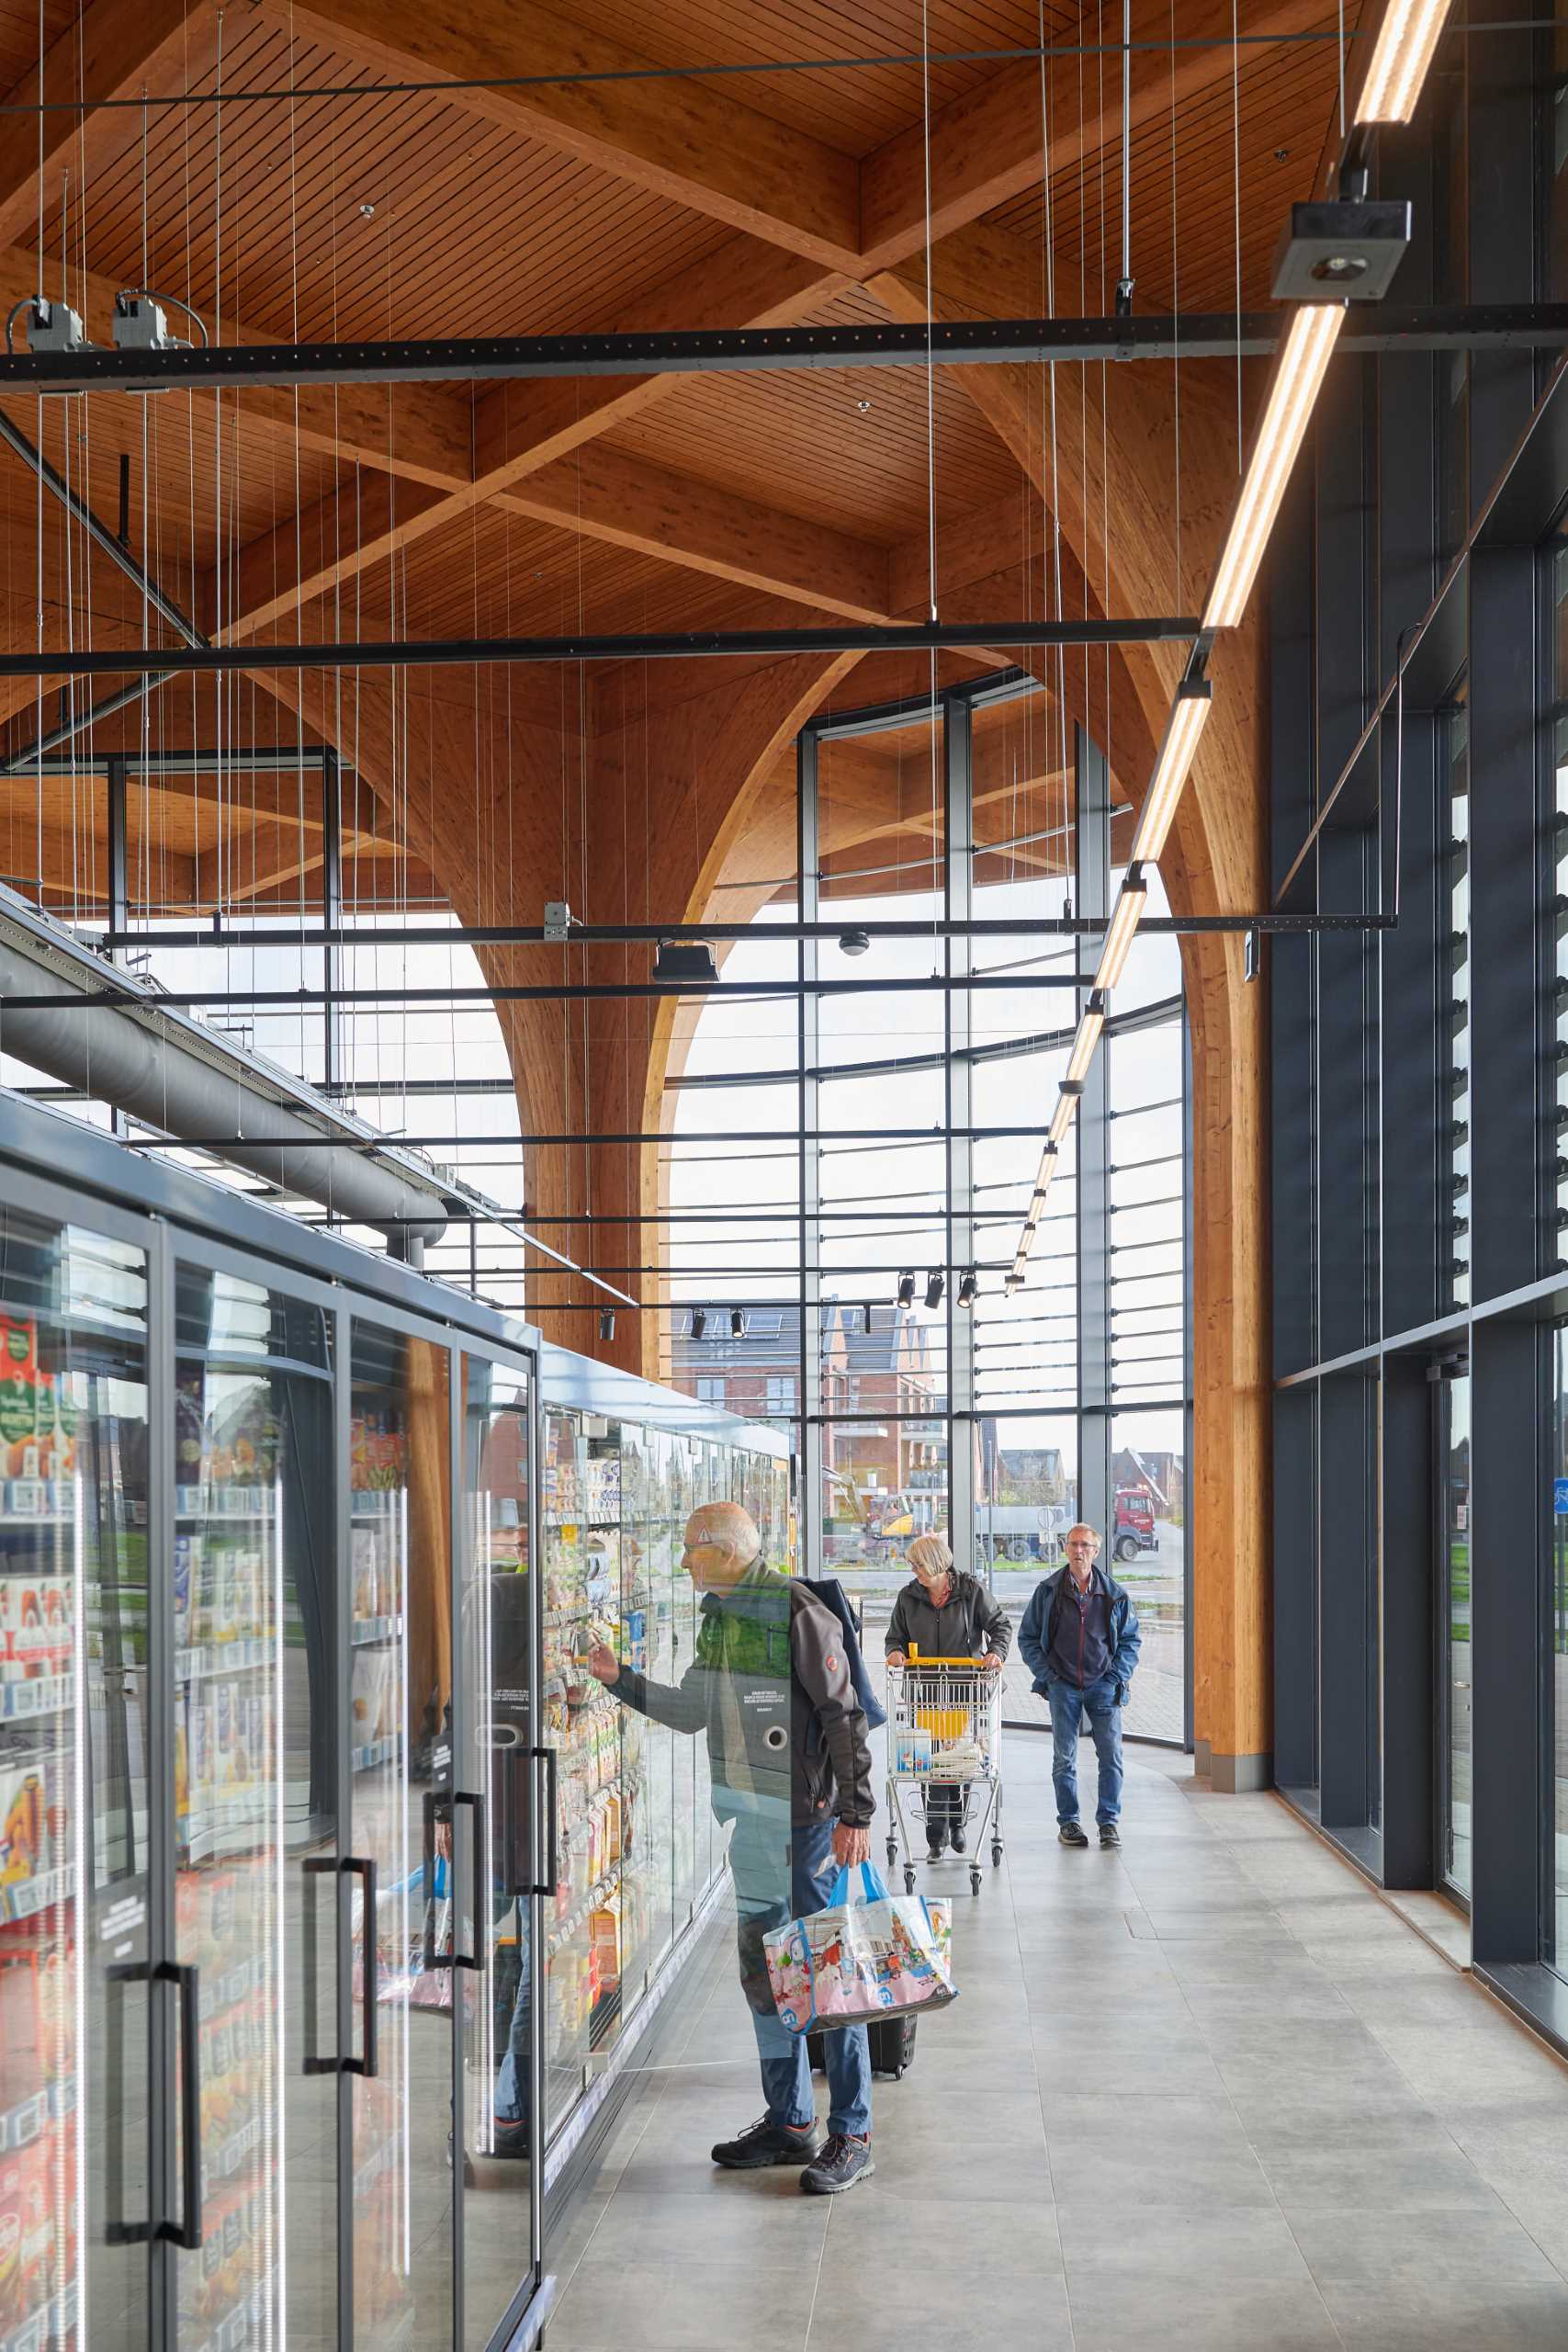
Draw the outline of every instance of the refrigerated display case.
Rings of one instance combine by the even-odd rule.
[[[615,2089],[723,1863],[708,1804],[705,1747],[615,1705],[584,1666],[595,1639],[662,1680],[679,1680],[695,1647],[696,1598],[679,1564],[686,1516],[710,1496],[744,1500],[782,1566],[789,1522],[789,1464],[777,1436],[562,1350],[464,1296],[176,1171],[145,1169],[103,1137],[0,1095],[0,2352],[473,2352],[527,2340],[547,2306],[553,2188]]]

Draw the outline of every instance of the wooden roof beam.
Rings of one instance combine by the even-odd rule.
[[[1117,62],[1106,57],[1091,81],[1089,62],[1067,60],[1044,74],[1032,61],[1007,67],[938,112],[930,130],[931,237],[935,242],[1042,183],[1048,126],[1051,176],[1069,171],[1122,134],[1121,78]],[[866,158],[861,168],[862,277],[923,254],[927,234],[925,127],[916,122]],[[1209,40],[1213,47],[1134,48],[1131,67],[1131,118],[1134,130],[1233,77],[1232,0],[1185,0],[1178,30],[1182,42]],[[1322,0],[1262,0],[1245,13],[1246,33],[1286,38],[1335,26],[1335,7]],[[1172,22],[1168,0],[1135,0],[1133,15],[1134,42],[1169,43]],[[1032,315],[1043,304],[1043,288],[1037,283],[1030,309],[1015,315]]]
[[[224,641],[242,640],[304,604],[332,594],[481,503],[494,502],[511,512],[823,612],[877,622],[891,618],[886,550],[594,444],[567,463],[537,471],[504,467],[449,495],[378,476],[366,476],[243,548],[239,559],[236,616],[220,621]],[[204,622],[218,623],[210,582],[200,604]]]
[[[0,244],[6,244],[38,224],[41,185],[46,211],[58,202],[62,172],[70,168],[76,187],[141,139],[141,118],[135,109],[102,111],[105,99],[134,97],[144,90],[182,89],[216,52],[218,13],[200,0],[89,0],[79,15],[69,21],[44,55],[41,81],[36,66],[6,95],[5,104],[17,111],[0,114]],[[85,117],[68,106],[39,115],[33,108],[75,98],[78,92],[91,93]],[[16,291],[36,290],[36,255]]]
[[[860,246],[858,172],[853,158],[748,107],[733,87],[665,74],[656,79],[571,81],[510,88],[464,88],[463,107],[706,216],[807,256],[826,270],[852,266]],[[318,0],[314,8],[292,7],[288,18],[296,35],[344,50],[392,77],[453,78],[635,74],[655,62],[531,0],[508,0],[504,9],[464,0],[434,8],[416,0]]]

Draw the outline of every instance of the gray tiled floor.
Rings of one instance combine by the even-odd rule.
[[[927,1875],[955,1896],[959,2003],[921,2025],[917,2065],[904,2083],[876,2086],[875,2177],[848,2199],[806,2199],[793,2173],[716,2175],[707,2145],[761,2111],[749,2030],[724,1939],[707,1949],[599,2171],[551,2250],[563,2288],[548,2352],[905,2352],[915,2344],[1032,2352],[1556,2352],[1568,2346],[1568,2072],[1334,1858],[1273,1796],[1214,1797],[1181,1759],[1133,1756],[1120,1857],[1056,1846],[1043,1743],[1014,1738],[1008,1757],[1010,1849],[976,1903],[951,1863]]]

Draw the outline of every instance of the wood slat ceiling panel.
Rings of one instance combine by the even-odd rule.
[[[1261,52],[1241,74],[1235,99],[1229,81],[1183,103],[1175,119],[1147,123],[1134,135],[1132,164],[1132,239],[1138,308],[1224,309],[1235,302],[1237,237],[1235,164],[1238,133],[1242,192],[1239,227],[1244,306],[1269,300],[1273,253],[1292,202],[1309,191],[1337,89],[1337,55],[1332,43],[1285,43]],[[1078,173],[1062,175],[1052,187],[1052,223],[1059,266],[1084,264],[1087,306],[1110,308],[1121,266],[1121,147],[1113,145]],[[1036,191],[1000,209],[994,218],[1036,250],[1042,249],[1044,206]]]
[[[624,424],[609,440],[675,472],[694,473],[738,494],[756,498],[760,485],[769,503],[807,519],[888,544],[922,533],[928,521],[927,379],[923,368],[863,372],[827,370],[687,379],[677,393]],[[1019,469],[948,370],[936,370],[934,407],[935,498],[938,525],[1003,497],[1020,486]],[[852,288],[815,314],[825,324],[886,323],[886,313],[870,295]]]
[[[343,472],[333,459],[307,448],[289,449],[276,434],[246,424],[243,404],[224,399],[220,423],[217,402],[173,393],[144,401],[109,396],[42,403],[42,451],[48,460],[111,530],[118,527],[121,455],[130,458],[130,548],[140,561],[145,548],[153,551],[155,567],[208,570],[225,553],[329,494]],[[28,562],[41,499],[46,542],[65,529],[64,510],[19,458],[4,449],[0,454],[0,509],[7,522],[7,563]],[[6,412],[30,439],[39,431],[39,403],[8,401]],[[93,551],[93,567],[111,571],[107,558]]]
[[[752,0],[742,9],[725,0],[660,0],[651,11],[642,0],[596,0],[592,14],[595,27],[644,55],[671,64],[745,64],[898,54],[919,58],[923,44],[920,0]],[[863,155],[922,115],[922,76],[919,62],[897,65],[743,75],[735,84],[744,104],[852,155]],[[1039,41],[1042,13],[1035,0],[930,0],[926,34],[932,52],[1022,48]],[[998,61],[938,63],[930,70],[930,104],[933,112],[1000,69]],[[1080,13],[1070,0],[1049,0],[1043,12],[1047,39],[1069,34]]]
[[[18,0],[6,0],[0,6],[0,91],[12,91],[39,62],[40,21],[45,52],[76,18],[77,8],[72,0],[45,0],[42,7],[18,5]],[[63,92],[46,91],[46,96],[63,96]]]
[[[569,635],[580,633],[683,629],[723,625],[747,599],[745,591],[717,578],[560,530],[480,508],[414,544],[395,563],[367,570],[334,604],[322,599],[301,617],[302,633],[312,639],[333,635],[379,637],[395,630],[408,637]],[[810,618],[807,608],[794,608],[803,623]]]
[[[226,45],[221,88],[228,94],[295,87],[296,98],[164,111],[151,118],[146,148],[125,157],[88,187],[89,250],[76,257],[106,274],[146,277],[211,315],[217,308],[258,330],[305,339],[457,332],[554,331],[591,316],[615,315],[639,286],[676,273],[725,242],[723,227],[505,132],[437,94],[358,98],[310,97],[310,87],[376,86],[378,80],[344,56],[288,39],[287,28],[260,11]],[[221,167],[221,252],[214,192]],[[151,237],[143,266],[143,197]]]

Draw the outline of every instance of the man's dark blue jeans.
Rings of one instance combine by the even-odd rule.
[[[806,1917],[824,1908],[838,1868],[832,1850],[833,1820],[784,1826],[752,1813],[737,1816],[728,1855],[741,1916],[742,1974],[750,2006],[769,2119],[776,2124],[800,2129],[815,2121],[815,2106],[806,2034],[791,2032],[780,2020],[767,1988],[748,1981],[746,1913],[766,1914],[766,1926],[783,1926],[788,1917]],[[829,2098],[829,2132],[867,2137],[871,2129],[871,2068],[866,2028],[856,2026],[828,2030],[823,2040]],[[791,1861],[788,1913],[777,1899],[779,1847],[783,1834],[789,1838]]]
[[[1077,1758],[1081,1719],[1087,1713],[1098,1759],[1097,1822],[1104,1826],[1119,1819],[1123,1775],[1121,1712],[1116,1703],[1116,1684],[1104,1678],[1082,1689],[1063,1680],[1052,1680],[1047,1687],[1054,1741],[1053,1771],[1059,1825],[1078,1821]]]

